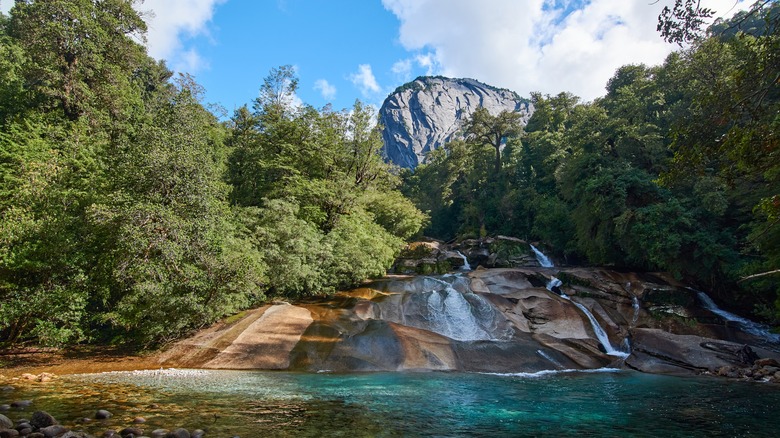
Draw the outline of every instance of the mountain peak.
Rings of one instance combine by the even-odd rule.
[[[399,87],[386,98],[379,112],[380,122],[383,126],[384,154],[387,160],[402,167],[413,168],[426,161],[427,155],[444,144],[461,136],[463,124],[478,107],[485,107],[493,115],[505,110],[522,112],[525,123],[533,111],[533,107],[528,99],[523,99],[515,92],[485,84],[474,79],[464,78],[449,78],[441,76],[422,76]]]

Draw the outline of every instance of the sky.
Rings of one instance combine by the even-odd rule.
[[[671,0],[232,0],[146,0],[135,5],[148,23],[147,47],[149,55],[164,60],[173,71],[190,73],[206,90],[205,101],[223,107],[229,115],[243,104],[251,105],[270,69],[292,64],[299,78],[298,99],[317,108],[332,104],[335,109],[350,108],[357,99],[377,107],[397,87],[423,74],[472,78],[497,87],[510,89],[527,98],[532,90],[552,95],[567,90],[587,101],[603,95],[606,83],[620,65],[632,64],[658,65],[676,46],[665,43],[656,31],[657,16],[665,5],[674,4]],[[702,5],[715,10],[717,16],[727,17],[749,5],[752,0],[702,0]],[[8,13],[13,0],[0,0],[0,11]]]

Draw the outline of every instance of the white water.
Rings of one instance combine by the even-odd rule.
[[[604,348],[606,354],[623,358],[627,358],[629,354],[623,351],[617,350],[612,346],[606,333],[595,318],[593,314],[582,304],[572,301],[569,297],[562,293],[561,297],[570,301],[586,315],[590,322],[598,340]]]
[[[533,245],[529,245],[535,254],[537,260],[542,267],[554,267],[554,265],[552,261],[545,255]]]
[[[563,369],[564,367],[562,364],[553,358],[548,354],[544,351],[538,348],[537,352],[540,356],[547,360],[560,369]]]
[[[702,302],[705,308],[718,315],[728,321],[734,322],[744,331],[772,342],[780,342],[780,335],[776,334],[770,332],[767,327],[719,308],[709,296],[703,292],[688,288],[691,290],[695,291]]]
[[[559,287],[562,285],[562,281],[557,278],[553,276],[547,284],[546,287],[549,291],[554,292],[553,288]],[[562,297],[564,295],[562,291],[561,293]]]
[[[380,319],[430,331],[457,341],[504,340],[512,336],[513,331],[503,315],[484,297],[471,291],[469,287],[470,280],[461,274],[438,277],[423,277],[412,288],[408,289],[396,299],[389,299],[376,303],[375,311]]]
[[[632,296],[632,306],[634,311],[633,313],[632,322],[632,326],[635,326],[638,320],[639,313],[640,309],[640,304],[639,300],[636,296]]]
[[[599,368],[597,369],[584,369],[580,370],[576,369],[548,370],[544,370],[536,372],[506,373],[480,373],[482,374],[509,377],[537,378],[546,376],[567,373],[619,373],[624,371],[617,368]]]
[[[459,251],[457,251],[457,254],[462,258],[464,263],[462,267],[460,269],[464,271],[470,271],[471,269],[470,265],[466,256]]]

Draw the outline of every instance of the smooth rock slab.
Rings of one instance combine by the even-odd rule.
[[[287,369],[290,364],[290,353],[313,320],[310,312],[306,308],[283,304],[272,306],[259,318],[240,334],[231,345],[220,352],[211,360],[203,365],[203,368],[226,369]]]

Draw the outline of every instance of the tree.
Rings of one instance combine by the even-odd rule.
[[[123,118],[134,97],[127,94],[129,75],[145,56],[144,49],[139,40],[143,41],[146,25],[134,9],[132,0],[28,0],[16,2],[11,12],[9,35],[16,39],[28,57],[23,70],[27,86],[37,90],[34,102],[43,109],[59,108],[68,120],[74,121],[86,115],[95,121],[103,118],[105,113],[112,119]]]
[[[498,173],[501,169],[501,147],[509,137],[519,136],[522,132],[522,115],[517,112],[505,110],[494,116],[489,113],[487,109],[483,107],[479,107],[474,112],[466,123],[466,128],[465,130],[467,141],[480,145],[491,145],[495,150],[495,172]]]

